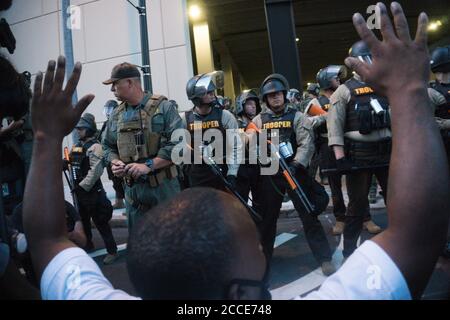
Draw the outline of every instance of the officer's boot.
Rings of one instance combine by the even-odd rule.
[[[336,221],[336,223],[333,227],[332,230],[332,234],[336,236],[339,235],[340,235],[344,232],[345,224],[345,223],[340,221]]]
[[[382,231],[381,227],[380,227],[377,225],[371,220],[370,220],[363,223],[363,229],[368,231],[369,233],[373,234],[377,234],[381,232]]]
[[[321,264],[321,269],[323,273],[325,276],[329,276],[335,272],[336,272],[336,270],[334,266],[331,262],[332,261],[326,261]]]

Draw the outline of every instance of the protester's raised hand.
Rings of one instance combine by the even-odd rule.
[[[361,14],[357,13],[353,16],[353,22],[356,29],[362,40],[366,42],[371,51],[373,63],[370,65],[355,58],[347,58],[345,62],[351,68],[361,76],[363,80],[373,87],[376,91],[387,96],[394,94],[400,95],[406,88],[413,88],[426,87],[429,79],[429,58],[427,46],[427,29],[428,19],[425,13],[420,14],[418,20],[418,26],[415,39],[411,40],[408,24],[403,11],[399,3],[393,1],[391,8],[394,20],[394,28],[392,24],[386,8],[383,3],[378,3],[380,15],[380,23],[383,40],[379,41],[372,31],[368,29],[367,25]]]
[[[67,135],[71,132],[82,114],[94,98],[94,95],[86,95],[80,100],[74,108],[72,105],[72,98],[80,78],[82,67],[80,63],[76,64],[72,74],[69,79],[64,90],[63,85],[65,74],[65,58],[61,56],[58,58],[57,67],[55,61],[49,61],[44,80],[42,72],[39,72],[35,81],[31,112],[32,125],[36,138],[42,137],[62,140]]]

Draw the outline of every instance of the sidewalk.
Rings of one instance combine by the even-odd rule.
[[[127,228],[127,218],[125,214],[125,209],[118,209],[113,211],[113,215],[112,219],[110,223],[113,228]],[[113,205],[115,201],[115,193],[112,185],[112,181],[108,180],[106,173],[102,177],[102,182],[108,197]],[[295,211],[292,201],[282,203],[281,213],[280,218],[288,217],[291,213]],[[377,202],[369,205],[371,210],[386,209],[384,201],[381,195],[379,195],[380,187],[378,187]],[[325,184],[325,188],[330,197],[330,201],[327,208],[327,211],[332,212],[332,208],[331,193],[329,186]],[[72,203],[72,199],[69,188],[66,186],[64,187],[65,197],[66,200]],[[343,180],[343,191],[344,199],[347,206],[348,203],[348,196],[346,186]]]

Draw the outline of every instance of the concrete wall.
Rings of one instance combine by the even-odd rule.
[[[72,0],[70,4],[80,6],[79,29],[73,29],[74,60],[82,62],[84,70],[78,88],[78,98],[88,93],[94,93],[97,97],[87,111],[95,115],[98,123],[104,122],[103,106],[106,101],[114,98],[109,87],[102,85],[102,81],[108,78],[114,65],[125,61],[141,65],[139,19],[137,11],[125,0]],[[147,0],[149,42],[153,89],[155,93],[163,94],[177,101],[181,111],[188,109],[191,104],[186,96],[185,89],[186,82],[193,74],[191,51],[191,45],[189,41],[186,0]],[[7,11],[1,12],[0,16],[6,18],[17,40],[16,52],[10,58],[19,71],[29,70],[34,76],[39,70],[45,70],[48,60],[57,58],[59,54],[64,54],[64,46],[60,0],[13,0],[13,6]],[[9,56],[6,50],[2,49],[2,54]],[[132,0],[137,6],[138,0]]]

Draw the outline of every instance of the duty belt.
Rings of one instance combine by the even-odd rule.
[[[391,148],[391,140],[385,140],[377,142],[358,142],[345,139],[345,156],[352,161],[358,166],[369,166],[381,164],[387,164],[389,163]]]
[[[381,153],[382,154],[390,152],[392,143],[391,139],[388,139],[376,142],[364,142],[354,141],[349,139],[345,139],[345,146],[349,148],[351,150],[355,150],[355,149],[363,151],[374,152]]]

